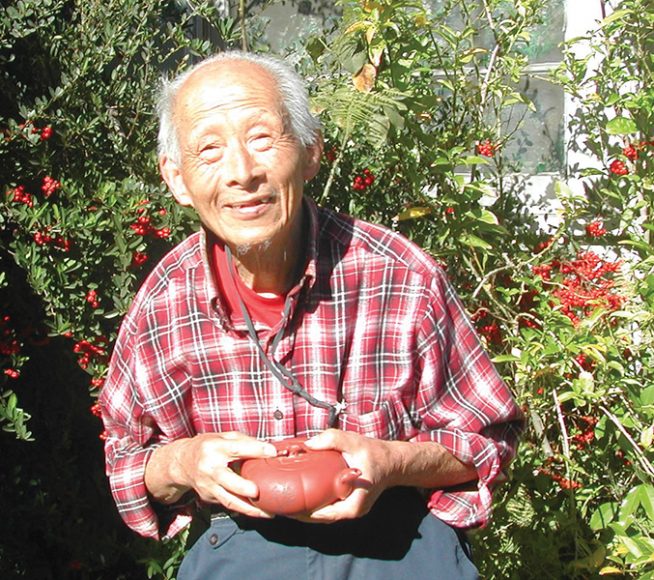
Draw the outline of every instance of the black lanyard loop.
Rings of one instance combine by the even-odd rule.
[[[272,358],[285,330],[284,325],[279,329],[273,339],[270,356],[267,355],[258,337],[252,320],[240,294],[237,289],[237,296],[242,314],[248,331],[248,337],[256,348],[262,362],[279,382],[283,386],[294,394],[302,398],[313,406],[329,410],[328,427],[336,427],[338,416],[346,406],[345,402],[338,402],[334,404],[315,398],[304,389],[292,372],[280,363]],[[232,276],[237,275],[234,270],[232,254],[229,245],[224,245],[229,270]],[[289,315],[292,303],[291,296],[286,296],[282,317],[285,322]]]

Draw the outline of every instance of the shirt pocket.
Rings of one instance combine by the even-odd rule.
[[[419,432],[420,422],[418,418],[412,415],[397,392],[390,392],[381,400],[376,409],[363,413],[356,413],[351,410],[356,405],[349,405],[340,417],[339,426],[342,430],[355,432],[368,437],[386,440],[408,440]]]

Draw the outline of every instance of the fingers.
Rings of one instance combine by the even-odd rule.
[[[345,499],[334,503],[319,509],[308,515],[297,517],[302,521],[309,523],[332,523],[343,520],[351,519],[355,519],[363,516],[369,512],[376,498],[372,496],[364,489],[355,490]]]
[[[311,449],[318,450],[336,449],[343,451],[352,438],[351,437],[352,433],[350,433],[336,429],[328,429],[316,435],[306,441],[306,446]]]
[[[209,453],[216,452],[228,458],[228,462],[241,458],[274,457],[277,453],[275,446],[270,443],[236,432],[227,432],[218,434],[205,434],[203,443],[210,449],[205,450],[205,453]]]
[[[242,459],[264,457],[274,457],[277,453],[274,445],[236,432],[226,432],[198,435],[195,439],[192,453],[187,456],[187,460],[190,464],[189,471],[192,475],[193,487],[201,500],[210,503],[219,503],[228,509],[256,517],[270,517],[266,513],[251,504],[249,500],[258,497],[259,491],[255,483],[242,477],[234,470]]]
[[[213,499],[208,503],[217,503],[227,510],[237,512],[252,517],[271,519],[275,516],[262,510],[250,502],[248,499],[240,497],[229,492],[223,488],[218,488],[215,499]]]

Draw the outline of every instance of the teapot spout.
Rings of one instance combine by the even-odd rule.
[[[355,467],[342,470],[336,479],[336,488],[335,490],[337,495],[340,500],[344,499],[351,493],[354,486],[354,482],[360,477],[361,471]]]

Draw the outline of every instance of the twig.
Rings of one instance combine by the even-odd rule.
[[[569,461],[570,457],[569,439],[567,430],[561,410],[559,400],[555,388],[552,392],[556,411],[558,420],[560,425],[563,437],[563,450],[565,458]],[[568,469],[566,461],[566,472]],[[569,476],[569,472],[567,475]]]
[[[481,89],[480,100],[480,109],[482,112],[485,110],[488,91],[488,88],[490,84],[490,78],[494,69],[495,63],[498,57],[500,50],[500,45],[496,43],[492,52],[491,56],[482,85]]]
[[[471,297],[474,300],[479,293],[486,284],[491,277],[499,273],[512,268],[516,268],[515,264],[508,260],[508,257],[504,254],[501,255],[508,262],[504,265],[496,268],[490,271],[485,274],[472,294]]]
[[[344,150],[349,138],[349,131],[344,131],[343,139],[341,140],[339,150],[336,158],[333,162],[326,182],[322,193],[318,203],[320,205],[326,200],[328,196],[333,183],[336,171],[344,155]]]
[[[248,43],[246,25],[246,9],[245,0],[240,0],[239,7],[239,17],[241,29],[242,51],[247,52],[248,50]]]
[[[545,432],[544,425],[539,415],[532,409],[530,412],[531,420],[533,426],[538,436],[543,438],[543,446],[544,452],[547,457],[551,457],[554,454],[550,443],[546,433]]]
[[[641,464],[650,477],[654,477],[654,467],[650,461],[647,458],[638,445],[621,423],[617,417],[613,414],[604,406],[600,404],[600,408],[624,436],[632,446]]]

